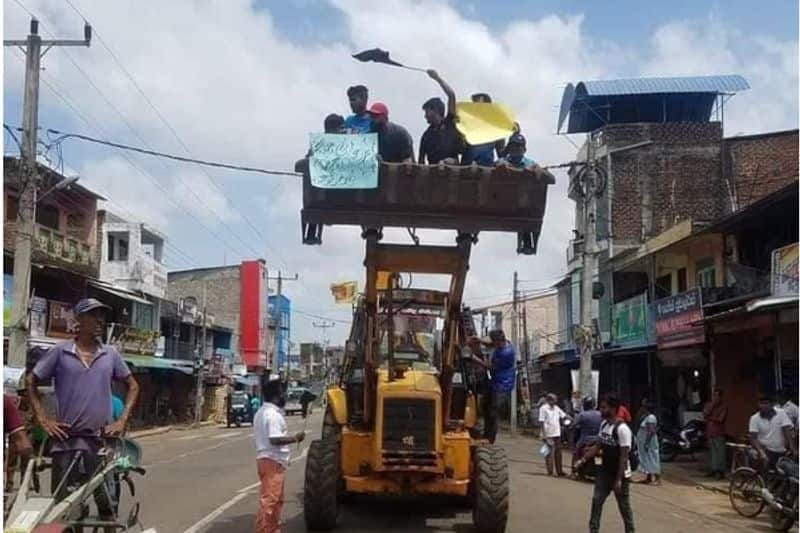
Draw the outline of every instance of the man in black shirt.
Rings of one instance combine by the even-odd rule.
[[[388,120],[389,112],[387,106],[380,102],[375,102],[370,108],[368,112],[372,118],[373,122],[373,131],[378,133],[378,148],[381,159],[385,162],[395,163],[414,162],[413,153],[413,142],[411,137],[405,128]]]
[[[437,164],[441,162],[449,164],[458,164],[460,156],[464,150],[464,141],[462,135],[456,128],[456,97],[452,88],[439,75],[435,70],[427,70],[428,75],[438,83],[447,96],[448,101],[445,115],[445,106],[441,99],[437,97],[427,100],[422,107],[427,122],[429,126],[423,134],[420,141],[419,163]]]

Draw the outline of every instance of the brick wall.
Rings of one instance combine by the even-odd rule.
[[[667,229],[676,223],[689,218],[697,220],[715,220],[730,212],[730,202],[721,173],[721,154],[722,132],[720,122],[705,123],[646,123],[611,125],[602,129],[597,143],[613,149],[647,141],[654,141],[649,145],[613,154],[612,159],[610,183],[600,201],[611,203],[611,234],[617,245],[636,244]]]
[[[742,209],[762,198],[798,180],[798,129],[750,136],[724,139],[723,153],[726,175],[730,177],[738,209]]]
[[[202,307],[203,286],[205,283],[206,295],[206,301],[209,314],[214,314],[214,323],[233,330],[231,345],[234,351],[238,351],[239,340],[240,286],[239,265],[203,270],[197,270],[182,272],[172,272],[168,274],[167,299],[176,302],[185,297],[193,297],[197,299],[198,306]]]

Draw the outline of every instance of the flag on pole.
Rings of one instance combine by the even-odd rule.
[[[391,59],[389,52],[378,48],[367,50],[352,55],[352,57],[362,62],[371,62],[382,63],[388,65],[424,72],[426,72],[425,69],[408,66]]]
[[[337,283],[329,285],[336,304],[349,304],[355,301],[358,290],[358,286],[356,281],[351,281],[347,282]]]

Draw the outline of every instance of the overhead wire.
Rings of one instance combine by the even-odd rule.
[[[59,47],[59,49],[101,98],[119,117],[128,130],[144,145],[149,149],[150,148],[147,142],[132,125],[125,115],[103,92],[94,81],[78,63],[65,47]],[[210,212],[229,233],[239,240],[244,247],[244,251],[248,249],[257,256],[262,255],[252,247],[236,232],[231,229],[217,212],[212,208],[193,190],[191,186],[186,186],[183,179],[178,179],[177,181],[185,185],[188,192],[197,199],[198,203]],[[40,26],[48,35],[53,36],[40,22]],[[162,162],[165,170],[169,171],[169,168]],[[172,194],[168,191],[162,187],[166,194]],[[41,20],[38,16],[37,19]]]
[[[200,162],[193,154],[181,137],[159,109],[146,94],[135,78],[125,66],[99,32],[95,30],[93,34],[110,55],[120,69],[136,89],[141,96],[180,145],[192,161],[200,165],[207,164],[223,168],[230,168],[207,162]],[[266,237],[250,219],[242,209],[239,213],[254,233],[260,237],[271,252],[279,258],[280,262],[287,266],[280,255],[270,245]],[[217,182],[205,169],[201,167],[203,172],[209,180],[228,202],[235,204],[227,195],[223,189]],[[83,19],[85,23],[89,23],[87,18],[75,5],[71,0],[65,0],[75,13]],[[262,173],[273,175],[287,175],[298,176],[299,174],[292,172],[271,171],[265,172],[258,170]],[[235,170],[248,171],[246,167],[242,167]]]

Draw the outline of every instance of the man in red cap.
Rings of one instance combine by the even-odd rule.
[[[373,124],[373,131],[378,134],[378,147],[379,153],[383,161],[393,163],[414,162],[413,151],[413,142],[411,136],[405,128],[399,125],[389,121],[389,113],[388,108],[384,103],[378,102],[373,103],[368,112],[372,118]]]

